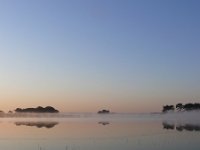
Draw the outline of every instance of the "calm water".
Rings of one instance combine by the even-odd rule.
[[[87,115],[89,114],[80,115],[74,114],[76,115],[67,115],[63,118],[2,118],[0,124],[0,150],[134,150],[175,150],[180,149],[184,150],[189,149],[196,150],[200,150],[200,121],[197,119],[193,119],[193,121],[182,118],[172,117],[168,117],[161,115],[118,115]]]

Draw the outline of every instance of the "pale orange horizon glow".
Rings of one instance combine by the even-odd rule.
[[[188,102],[189,96],[187,99],[186,95],[181,97],[175,95],[177,94],[168,95],[164,93],[157,91],[152,94],[150,89],[145,91],[139,90],[134,87],[134,90],[128,89],[122,89],[118,88],[118,89],[107,88],[101,89],[103,88],[84,88],[77,89],[63,88],[51,88],[53,87],[43,88],[39,87],[36,89],[32,89],[20,86],[21,88],[14,87],[10,90],[1,87],[0,96],[1,101],[0,105],[0,109],[6,112],[10,110],[12,111],[19,107],[20,108],[34,107],[41,106],[45,107],[46,106],[52,106],[61,111],[62,112],[96,112],[102,109],[108,109],[112,112],[137,113],[160,112],[163,105],[168,104],[174,104],[177,102]]]

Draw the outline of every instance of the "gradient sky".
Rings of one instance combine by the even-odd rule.
[[[200,1],[196,0],[101,0],[19,0],[0,0],[0,109],[6,111],[15,109],[17,107],[30,107],[51,105],[62,111],[69,112],[95,112],[100,109],[107,108],[115,112],[149,112],[160,111],[163,104],[175,104],[178,102],[200,102],[200,71],[199,67],[200,63]]]

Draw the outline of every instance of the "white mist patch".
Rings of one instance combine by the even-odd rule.
[[[200,111],[186,111],[184,112],[179,112],[171,113],[167,113],[162,115],[162,120],[165,121],[169,122],[173,122],[181,124],[185,123],[184,124],[190,123],[188,124],[200,124]]]

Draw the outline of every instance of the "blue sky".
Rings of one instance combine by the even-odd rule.
[[[1,66],[0,75],[0,98],[2,102],[2,109],[11,109],[16,106],[22,106],[43,105],[47,104],[56,106],[63,111],[95,111],[103,107],[109,108],[114,111],[133,112],[159,111],[163,104],[170,103],[200,101],[200,96],[199,92],[200,88],[199,81],[200,72],[199,67],[200,61],[199,57],[200,53],[199,49],[200,45],[200,13],[199,6],[200,2],[196,0],[154,0],[150,1],[144,0],[137,1],[133,0],[103,0],[99,1],[95,0],[61,0],[57,1],[53,0],[38,0],[30,1],[22,0],[16,1],[12,0],[6,1],[1,0],[0,5],[0,62]],[[76,107],[78,104],[83,104],[82,107]],[[7,101],[7,106],[3,106],[5,101]],[[86,107],[84,103],[91,103]]]

